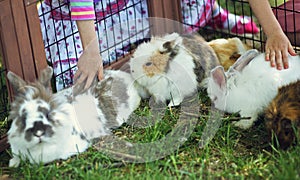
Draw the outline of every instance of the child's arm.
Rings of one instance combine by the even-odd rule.
[[[103,68],[102,59],[100,55],[97,35],[96,35],[94,22],[95,16],[93,0],[70,0],[71,19],[76,21],[80,36],[83,47],[83,53],[80,57],[77,65],[78,69],[75,75],[74,79],[76,80],[76,84],[81,84],[85,82],[84,90],[85,89],[89,88],[97,73],[99,79],[103,79]]]
[[[288,56],[289,52],[292,55],[296,55],[295,51],[293,49],[289,40],[282,30],[280,25],[275,16],[268,1],[269,0],[249,0],[250,5],[252,9],[259,21],[262,27],[264,32],[267,36],[266,49],[266,60],[270,62],[272,67],[278,67],[276,68],[280,70],[284,67],[284,68],[288,68]]]
[[[100,55],[98,39],[95,30],[94,20],[77,20],[76,22],[80,34],[81,40],[83,46],[83,50],[84,50],[78,61],[77,65],[78,69],[74,77],[75,81],[77,79],[76,85],[78,83],[80,84],[85,82],[85,84],[84,89],[85,89],[89,88],[92,83],[97,73],[99,80],[103,79],[103,66],[102,59]]]

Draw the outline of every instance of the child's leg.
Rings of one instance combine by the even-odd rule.
[[[249,33],[253,33],[255,34],[259,32],[259,30],[256,25],[251,19],[250,17],[245,17],[236,15],[231,13],[219,6],[217,2],[215,2],[212,16],[214,17],[206,24],[215,28],[224,29],[229,29],[231,32],[240,34]]]
[[[187,32],[191,32],[196,31],[200,28],[206,26],[207,23],[210,18],[211,20],[213,8],[214,6],[215,0],[181,0],[181,4],[183,20],[183,23],[187,25],[186,28]]]

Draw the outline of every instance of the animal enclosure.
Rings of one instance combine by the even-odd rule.
[[[78,30],[74,26],[74,22],[68,21],[67,14],[61,13],[63,8],[68,13],[67,4],[63,1],[57,1],[54,7],[44,6],[46,1],[51,4],[52,0],[0,0],[0,53],[1,57],[0,74],[1,79],[0,84],[0,120],[2,129],[8,129],[9,122],[5,122],[8,114],[9,102],[13,97],[13,93],[6,80],[6,73],[11,70],[28,81],[32,81],[38,77],[38,72],[49,64],[49,65],[58,67],[53,79],[58,79],[62,89],[72,84],[72,79],[66,77],[72,77],[76,67],[79,51],[70,56],[70,52],[68,52],[68,46],[78,46],[74,42],[78,35]],[[105,34],[99,43],[100,51],[104,61],[105,68],[118,69],[129,59],[130,54],[139,43],[149,40],[152,34],[158,34],[166,32],[171,32],[175,29],[181,29],[181,25],[186,27],[199,28],[199,32],[207,41],[215,38],[238,37],[253,47],[263,51],[265,39],[261,30],[258,34],[242,34],[233,33],[228,29],[213,29],[210,27],[203,27],[197,24],[192,23],[183,17],[190,9],[182,8],[182,2],[189,3],[191,9],[196,2],[195,0],[165,0],[161,1],[153,0],[120,0],[113,3],[103,3],[98,4],[100,9],[96,16],[97,18],[95,22],[98,37]],[[224,1],[216,0],[224,9],[229,9],[233,14],[245,15],[256,21],[249,6],[248,2],[241,0]],[[53,19],[48,23],[42,23],[55,16],[67,16],[61,21]],[[67,27],[72,27],[65,31],[61,31],[58,36],[54,36],[54,32],[61,27]],[[59,56],[57,60],[53,56],[57,52],[64,52],[65,57]],[[1,129],[0,134],[2,140],[6,131]],[[150,17],[157,17],[159,22],[153,22]],[[8,147],[1,144],[0,151]],[[300,12],[294,10],[295,16],[299,16]],[[130,14],[134,16],[131,18],[127,15],[121,14]],[[165,24],[164,18],[170,19]],[[63,65],[58,60],[63,60],[65,64]],[[58,85],[54,82],[54,89]],[[114,28],[119,27],[117,32]],[[123,33],[125,29],[127,33]]]

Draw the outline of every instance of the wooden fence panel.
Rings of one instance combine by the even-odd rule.
[[[179,32],[183,30],[183,28],[181,22],[182,22],[181,1],[179,0],[161,0],[163,1],[155,0],[148,0],[148,6],[149,16],[152,17],[156,17],[154,18],[150,18],[149,22],[150,22],[151,27],[152,35],[159,35],[176,31]]]
[[[0,23],[1,33],[0,37],[2,46],[2,50],[4,65],[7,69],[14,72],[28,81],[32,81],[36,79],[38,75],[39,70],[46,67],[47,64],[45,59],[45,54],[37,12],[36,4],[31,4],[25,7],[25,1],[15,0],[2,0],[0,3]]]

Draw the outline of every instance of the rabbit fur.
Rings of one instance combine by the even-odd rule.
[[[237,59],[248,50],[252,49],[246,44],[242,42],[239,38],[235,37],[233,38],[226,38],[228,39],[221,38],[212,40],[208,42],[208,45],[212,47],[216,54],[221,64],[224,68],[226,72],[230,66],[234,64]]]
[[[38,80],[32,83],[28,83],[12,72],[8,72],[7,77],[16,94],[12,103],[9,118],[13,122],[8,132],[8,141],[11,147],[13,157],[9,163],[10,167],[19,165],[21,159],[27,159],[32,163],[48,163],[55,160],[62,159],[66,159],[71,156],[85,151],[91,144],[91,139],[110,134],[110,128],[117,127],[127,120],[128,117],[134,109],[138,107],[140,100],[137,92],[134,88],[132,79],[129,73],[118,71],[105,71],[105,78],[101,81],[92,85],[87,92],[73,96],[73,87],[61,91],[53,94],[50,87],[50,82],[53,71],[51,67],[48,67],[41,72]],[[120,88],[115,90],[111,88]]]
[[[156,102],[160,102],[164,103],[169,102],[168,106],[177,106],[182,102],[184,98],[190,95],[197,90],[204,78],[208,76],[210,70],[219,64],[218,60],[213,50],[201,36],[194,34],[180,35],[176,32],[171,34],[167,34],[161,37],[157,36],[151,38],[150,42],[146,42],[138,46],[131,59],[130,60],[130,67],[132,76],[135,80],[136,87],[138,90],[142,98],[148,98],[152,95]]]
[[[263,111],[277,94],[279,87],[290,84],[300,79],[300,56],[289,56],[289,60],[290,68],[283,70],[278,70],[270,66],[270,63],[265,61],[265,54],[253,49],[246,52],[238,59],[236,63],[231,66],[227,72],[224,71],[223,67],[219,66],[213,69],[209,78],[207,92],[214,105],[217,109],[232,113],[240,112],[238,113],[244,117],[251,117],[251,120],[241,120],[235,123],[236,126],[246,129],[252,126],[253,123],[257,118],[259,112]]]

